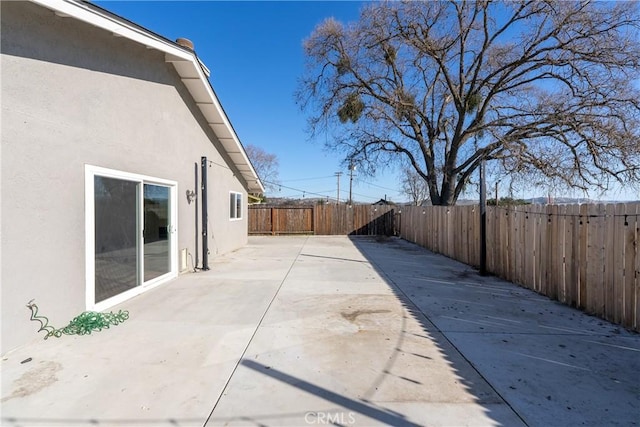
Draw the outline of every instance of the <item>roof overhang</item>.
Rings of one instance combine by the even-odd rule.
[[[165,61],[172,64],[196,104],[236,168],[246,183],[248,192],[253,193],[263,193],[265,190],[238,137],[220,103],[208,79],[209,71],[201,62],[194,52],[156,34],[113,15],[108,14],[96,7],[84,2],[69,0],[31,0],[35,3],[52,10],[58,16],[66,18],[73,18],[110,32],[117,37],[123,37],[150,48],[165,53]]]

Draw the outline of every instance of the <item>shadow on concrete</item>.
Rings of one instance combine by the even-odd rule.
[[[366,403],[352,399],[318,386],[299,378],[287,374],[281,371],[254,361],[243,359],[240,364],[253,370],[288,384],[301,390],[314,395],[341,406],[341,407],[368,417],[390,426],[407,427],[420,426],[417,424],[413,423],[408,420],[401,414],[374,407]]]
[[[348,419],[338,421],[339,425],[362,425],[379,424],[397,426],[436,425],[471,425],[516,426],[525,424],[500,396],[380,267],[378,261],[363,244],[370,244],[379,250],[381,256],[397,256],[391,246],[382,245],[371,237],[350,237],[350,242],[365,258],[359,260],[350,253],[347,257],[302,254],[298,256],[321,258],[330,261],[367,263],[366,269],[357,270],[356,264],[345,266],[344,287],[349,288],[349,277],[353,277],[366,287],[365,277],[355,278],[362,271],[377,272],[376,282],[389,288],[392,292],[329,294],[336,300],[328,299],[326,305],[319,304],[331,319],[340,318],[329,323],[334,327],[343,319],[353,328],[359,318],[364,328],[349,329],[350,342],[335,350],[332,357],[343,358],[361,366],[372,360],[381,362],[370,366],[368,372],[354,367],[351,372],[365,373],[359,379],[365,386],[361,388],[351,385],[341,387],[328,381],[320,386],[318,377],[314,380],[304,374],[291,374],[283,363],[277,367],[257,362],[245,354],[239,365],[269,378],[330,403],[337,409],[330,414],[356,414],[353,423]],[[305,419],[299,414],[278,414],[278,409],[290,404],[280,396],[273,402],[273,412],[266,415],[255,414],[248,416],[241,405],[222,404],[227,407],[217,412],[215,407],[208,421],[215,423],[266,425],[275,420],[290,422]],[[261,382],[258,378],[246,375],[234,377],[235,383],[228,395],[230,399],[254,397],[256,387],[246,386],[248,391],[243,393],[242,384]],[[309,300],[319,300],[328,294],[310,293],[295,302],[302,305],[296,313],[305,312]],[[332,284],[335,264],[326,263],[325,268]],[[337,368],[326,375],[338,376],[351,374]],[[382,322],[392,322],[376,326],[375,313],[384,315]],[[295,281],[307,276],[299,275],[288,286],[295,287]],[[350,302],[338,302],[338,298],[351,298]],[[264,390],[279,391],[278,387],[265,387]],[[271,393],[267,392],[264,399],[269,403]],[[328,254],[331,247],[321,247]],[[373,357],[367,356],[366,351],[375,353]],[[366,341],[372,337],[381,341]]]
[[[378,258],[372,255],[371,251],[366,249],[366,244],[375,245],[387,252],[395,250],[389,245],[383,245],[396,239],[385,236],[367,237],[363,236],[348,236],[354,245],[386,283],[403,307],[405,311],[402,321],[402,329],[397,341],[394,353],[390,356],[385,368],[374,384],[376,387],[382,384],[387,376],[392,375],[393,368],[399,353],[406,352],[427,362],[432,357],[409,351],[403,346],[407,335],[431,341],[438,348],[440,353],[447,362],[450,368],[464,387],[465,391],[474,398],[476,404],[482,407],[485,416],[493,421],[495,426],[512,426],[515,422],[527,425],[502,397],[482,376],[475,368],[471,362],[464,357],[439,329],[435,326],[412,300],[393,280],[381,266]],[[422,335],[406,330],[408,316],[419,323],[422,330]],[[419,384],[425,379],[410,378],[402,376],[396,377],[411,383]],[[416,254],[422,255],[431,253],[415,245]],[[431,280],[438,281],[436,274]],[[496,412],[496,407],[504,409]],[[425,268],[423,272],[428,272]]]
[[[525,425],[548,426],[583,425],[638,425],[640,396],[637,379],[640,366],[640,335],[622,330],[617,326],[551,300],[534,292],[496,278],[479,276],[472,268],[400,239],[351,237],[354,245],[387,283],[412,318],[420,322],[425,337],[435,343],[467,389],[484,408],[487,416],[500,424],[500,416],[494,412],[495,406],[487,405],[477,384],[469,378],[466,365],[472,366],[475,372]]]
[[[49,418],[43,417],[39,418],[27,417],[1,417],[2,426],[14,426],[18,427],[23,426],[43,427],[64,426],[124,426],[185,427],[200,426],[202,422],[202,418],[186,419],[175,419],[171,418],[163,419],[121,419],[99,418],[88,418],[84,419],[80,418],[75,419],[69,418]]]

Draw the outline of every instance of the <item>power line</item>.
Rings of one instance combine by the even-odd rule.
[[[296,188],[269,181],[262,181],[267,184],[271,184],[278,187],[282,189],[290,190],[296,193],[302,193],[303,197],[306,195],[312,195],[324,198],[336,199],[328,195],[336,190],[329,190],[309,191],[304,189]],[[352,193],[355,195],[367,199],[376,200],[376,197],[369,196],[357,193]],[[344,193],[343,189],[340,193]],[[329,177],[333,178],[334,176]]]
[[[296,192],[303,193],[303,196],[307,194],[312,195],[319,196],[323,198],[329,197],[327,195],[316,192],[313,192],[302,189],[286,186],[278,183],[267,181],[262,181],[264,182],[272,185],[277,186],[281,189],[283,188],[289,190],[295,191]],[[328,190],[330,191],[325,191],[328,193],[334,191],[332,190]]]
[[[281,180],[280,182],[294,182],[307,181],[325,179],[331,178],[335,178],[336,174],[332,175],[319,177],[301,178],[285,180]],[[374,187],[396,192],[401,192],[396,188],[391,188],[378,185],[367,181],[359,180],[357,182],[369,185],[370,185]]]
[[[396,192],[400,192],[397,188],[395,189],[385,187],[375,184],[365,181],[360,180],[360,182],[366,184],[383,189]]]
[[[357,196],[365,198],[374,200],[378,198],[376,197],[368,196],[360,194],[353,192],[352,194]]]
[[[332,178],[335,176],[333,175],[329,176],[318,177],[308,178],[303,178],[295,179],[283,180],[280,182],[292,182],[307,181],[323,179]]]

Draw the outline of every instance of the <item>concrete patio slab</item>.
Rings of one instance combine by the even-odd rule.
[[[447,258],[440,257],[402,240],[392,239],[381,245],[377,242],[357,241],[357,246],[396,289],[451,342],[529,426],[570,426],[640,425],[640,335],[626,331],[618,326],[578,311],[530,291],[493,277],[480,277],[470,268]]]
[[[16,426],[198,426],[361,425],[498,426],[635,425],[640,419],[640,336],[498,279],[478,276],[473,269],[398,239],[301,236],[295,237],[253,237],[242,250],[214,258],[210,271],[185,275],[114,308],[130,310],[130,319],[116,327],[87,336],[65,336],[59,339],[37,340],[4,356],[1,367],[1,425]]]

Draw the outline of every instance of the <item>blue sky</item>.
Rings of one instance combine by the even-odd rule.
[[[319,194],[335,198],[337,187],[335,173],[341,170],[340,200],[348,200],[349,188],[348,171],[340,166],[342,158],[339,153],[324,150],[324,137],[311,141],[306,131],[306,118],[294,101],[294,92],[304,67],[303,41],[325,18],[332,17],[344,22],[357,20],[363,2],[347,1],[96,1],[97,5],[172,40],[182,36],[191,40],[199,57],[211,71],[210,80],[242,143],[255,145],[277,156],[280,164],[279,172],[282,189],[266,195],[274,197],[315,197]],[[354,175],[353,199],[358,202],[373,202],[385,197],[396,202],[408,200],[400,191],[399,179],[395,170],[387,168],[374,177]],[[603,199],[638,200],[640,196],[637,192],[617,190],[605,194],[589,193],[590,198]],[[546,196],[543,190],[530,194],[513,194],[517,197]],[[565,195],[575,197],[584,197],[580,191]],[[467,198],[478,198],[471,193]]]
[[[289,187],[305,191],[304,197],[317,197],[312,192],[335,198],[337,190],[336,172],[343,171],[340,186],[341,200],[347,200],[349,187],[348,171],[340,168],[341,155],[324,149],[324,138],[310,142],[306,129],[306,118],[294,101],[294,92],[304,68],[303,41],[324,18],[332,16],[343,21],[356,20],[362,3],[337,1],[325,2],[310,1],[306,2],[150,1],[98,1],[97,5],[172,40],[182,36],[194,42],[196,54],[211,71],[210,80],[242,143],[255,145],[277,156],[280,164],[279,173],[283,189],[267,195],[301,197],[304,193],[284,188]],[[401,201],[406,198],[398,192],[399,182],[394,171],[388,170],[374,178],[354,175],[353,198],[359,202],[373,202],[387,196],[390,200]]]

